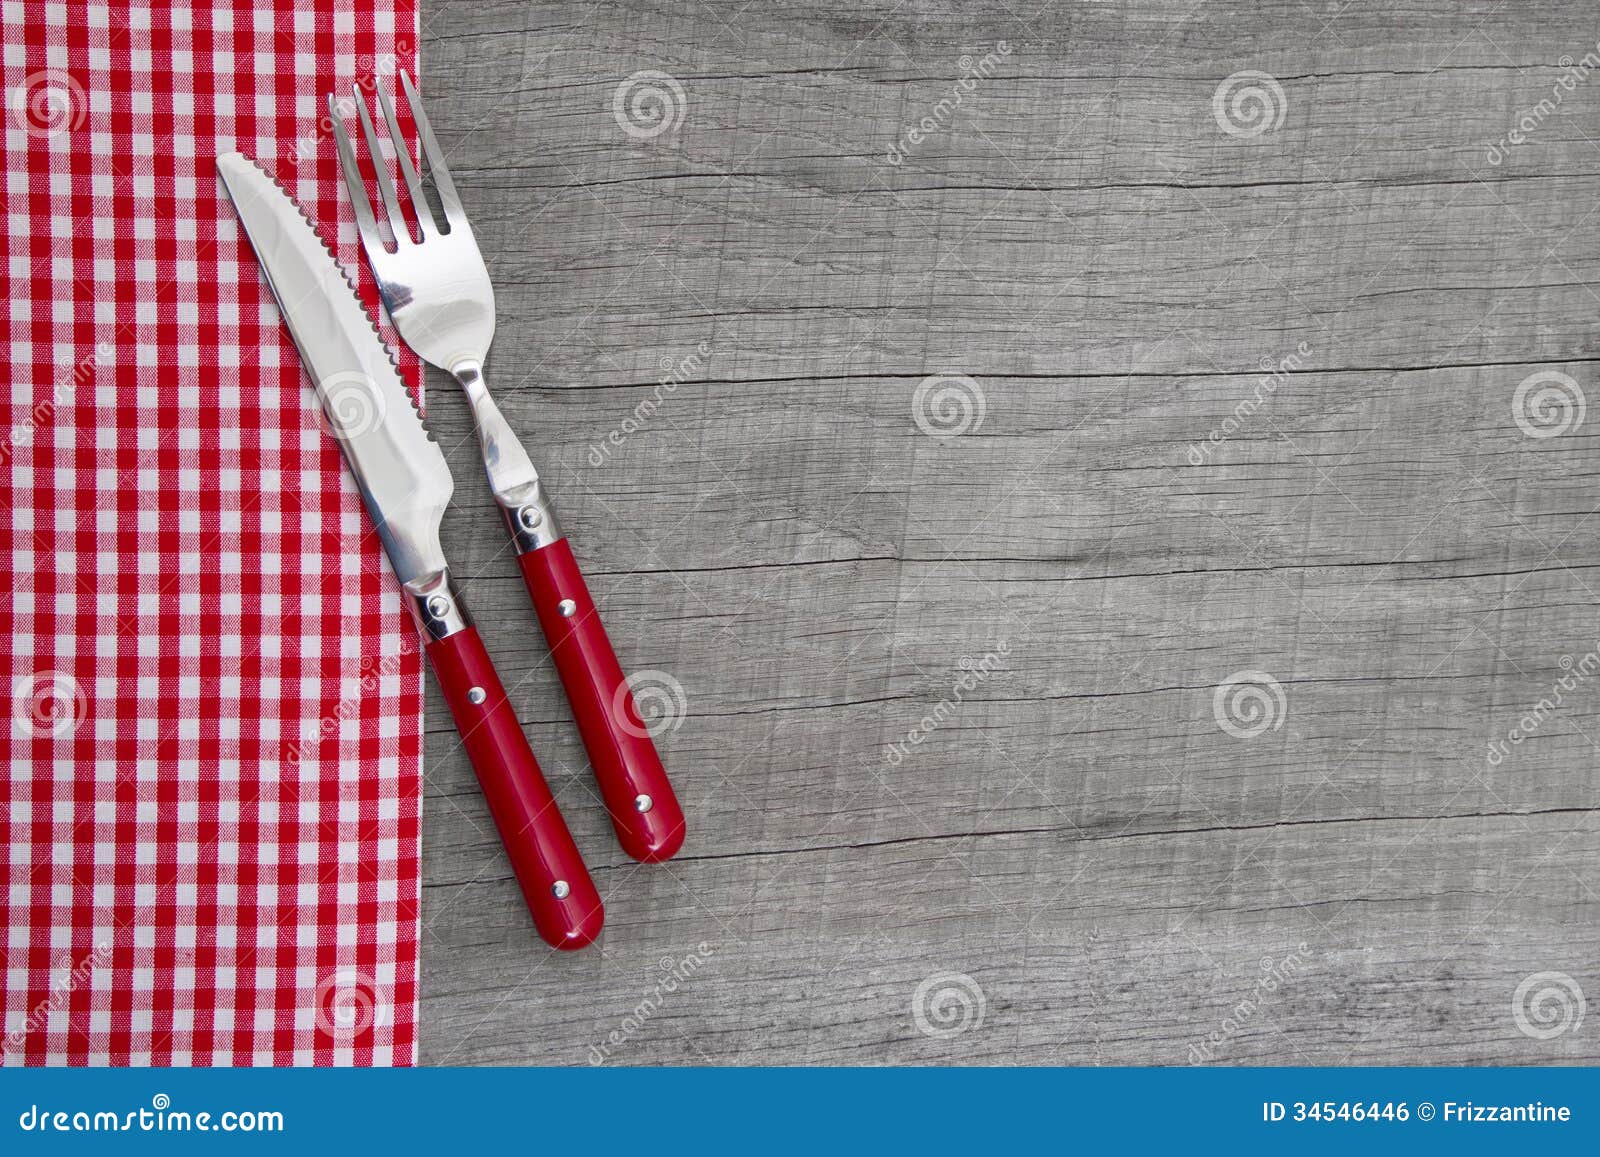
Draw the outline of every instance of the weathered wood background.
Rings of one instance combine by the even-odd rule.
[[[463,401],[432,378],[431,417],[459,478],[446,544],[609,907],[599,949],[557,956],[537,941],[438,693],[429,691],[422,1059],[428,1063],[1563,1063],[1600,1061],[1600,1012],[1580,1021],[1581,990],[1600,998],[1600,843],[1597,415],[1538,404],[1600,388],[1600,72],[1592,2],[1056,0],[561,4],[431,0],[424,14],[423,86],[496,280],[500,325],[489,378],[548,473],[626,667],[675,677],[687,710],[659,740],[690,814],[690,844],[670,866],[637,867],[615,845],[477,464]],[[628,134],[615,112],[618,86],[641,69],[667,73],[670,130]],[[966,433],[930,437],[917,389],[930,374],[969,375]],[[1227,132],[1226,78],[1251,70],[1268,105]],[[1240,711],[1215,689],[1242,671],[1277,680]],[[661,408],[601,457],[592,450],[655,397]]]

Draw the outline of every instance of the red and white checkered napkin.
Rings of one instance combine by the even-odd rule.
[[[415,64],[418,19],[413,0],[206,0],[187,4],[3,0],[5,287],[1,372],[0,685],[10,689],[11,719],[1,724],[4,1063],[383,1064],[414,1061],[417,984],[421,714],[420,664],[409,621],[335,446],[321,428],[299,362],[215,175],[214,155],[234,147],[271,165],[317,221],[342,223],[339,253],[354,268],[359,256],[324,116],[327,91]]]

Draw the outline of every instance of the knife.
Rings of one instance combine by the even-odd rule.
[[[389,350],[346,276],[293,197],[254,163],[235,152],[218,157],[218,170],[257,258],[401,586],[541,938],[558,949],[577,949],[595,941],[603,924],[603,905],[451,576],[440,543],[440,525],[454,486],[443,453],[427,432]]]

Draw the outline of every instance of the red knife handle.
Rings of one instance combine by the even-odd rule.
[[[518,556],[542,628],[564,686],[620,845],[635,861],[656,862],[668,859],[681,849],[685,836],[685,818],[648,730],[639,715],[632,694],[566,538],[561,538]]]
[[[470,626],[427,643],[426,650],[483,791],[540,936],[556,949],[575,950],[594,942],[604,924],[601,899],[546,782],[475,627]]]

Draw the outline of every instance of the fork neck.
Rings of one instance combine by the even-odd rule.
[[[488,482],[519,554],[529,553],[564,537],[552,505],[527,454],[488,391],[481,362],[466,358],[452,365],[449,371],[463,390],[472,410]]]

